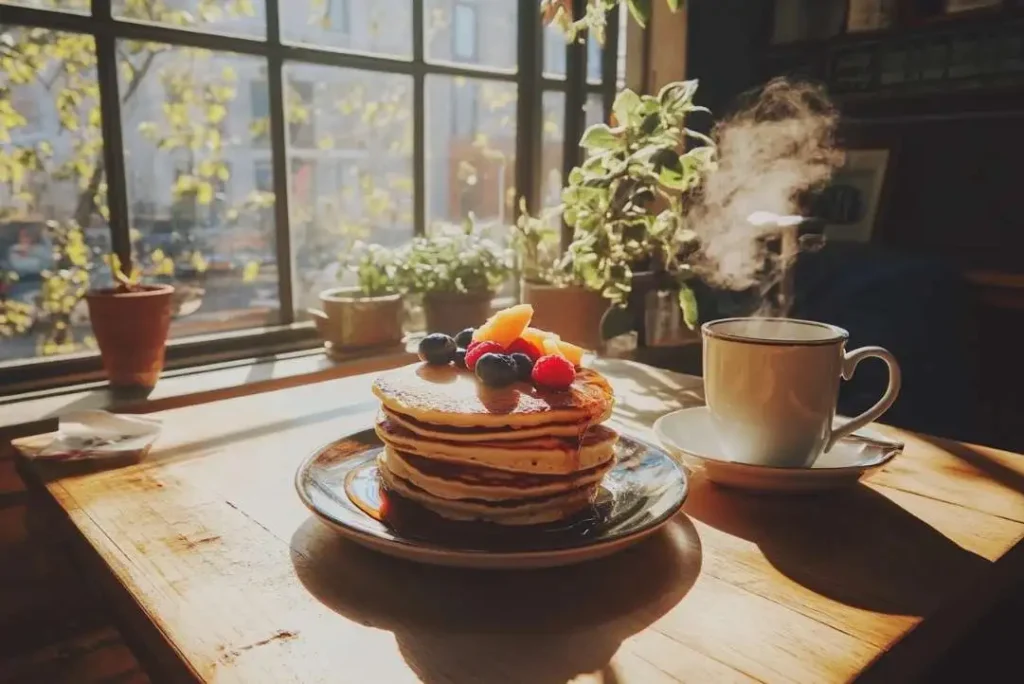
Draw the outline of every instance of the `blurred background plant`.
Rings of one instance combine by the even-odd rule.
[[[398,258],[402,265],[399,278],[400,290],[410,293],[469,293],[494,292],[512,272],[513,256],[511,249],[486,236],[476,225],[475,218],[471,214],[462,225],[439,223],[433,225],[426,236],[415,237],[410,243],[398,251]]]

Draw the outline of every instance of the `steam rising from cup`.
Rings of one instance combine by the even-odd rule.
[[[712,136],[718,144],[718,167],[708,175],[700,193],[688,214],[686,224],[701,238],[702,252],[697,267],[701,276],[712,285],[733,290],[745,290],[756,287],[764,294],[784,277],[788,262],[767,252],[766,239],[778,234],[779,228],[796,226],[803,222],[801,196],[825,183],[842,163],[843,155],[834,145],[837,112],[822,91],[810,84],[796,84],[777,78],[760,90],[733,116],[716,126]],[[769,307],[760,313],[785,314]]]

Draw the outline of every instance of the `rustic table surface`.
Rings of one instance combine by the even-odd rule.
[[[378,405],[369,390],[371,374],[161,412],[165,427],[152,453],[140,464],[100,471],[33,463],[24,467],[41,501],[67,529],[83,570],[107,595],[136,651],[157,681],[275,682],[499,682],[846,681],[860,675],[866,680],[903,681],[930,665],[1021,578],[1024,566],[1024,457],[993,449],[969,446],[882,428],[907,444],[905,452],[868,480],[843,492],[800,498],[757,497],[715,487],[694,473],[684,511],[654,538],[611,558],[559,569],[512,572],[467,571],[416,565],[374,554],[346,541],[311,517],[292,490],[295,468],[316,446],[367,426]],[[669,410],[701,402],[701,380],[619,360],[599,363],[616,388],[618,427],[649,439],[652,420]]]

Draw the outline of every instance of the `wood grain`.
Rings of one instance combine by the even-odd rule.
[[[902,682],[924,671],[977,615],[1019,583],[1024,563],[1023,458],[999,450],[969,447],[892,431],[907,442],[907,451],[869,481],[843,493],[784,499],[757,497],[717,488],[696,473],[684,512],[652,540],[616,556],[581,566],[530,572],[475,572],[419,566],[380,556],[348,543],[309,516],[292,490],[293,471],[312,448],[367,425],[376,408],[366,375],[160,412],[166,428],[146,462],[117,470],[79,473],[35,464],[26,472],[67,516],[124,619],[149,630],[143,645],[169,679],[254,682],[501,682],[846,681],[862,673],[896,673]],[[622,361],[600,363],[617,391],[616,424],[646,438],[654,418],[673,408],[701,402],[700,380]]]

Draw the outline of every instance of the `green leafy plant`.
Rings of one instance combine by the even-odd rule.
[[[395,251],[380,245],[357,242],[354,246],[351,256],[345,257],[344,264],[347,270],[355,273],[358,286],[362,295],[366,297],[379,297],[398,293],[405,276],[406,265]]]
[[[510,250],[483,235],[471,216],[460,226],[443,224],[434,226],[427,236],[415,238],[397,254],[402,265],[398,279],[399,287],[403,292],[416,293],[472,293],[493,292],[512,272],[512,256]]]
[[[591,32],[600,43],[604,43],[607,14],[621,5],[624,0],[586,0],[584,13],[582,18],[573,21],[573,9],[574,3],[584,2],[584,0],[542,0],[541,7],[542,17],[545,24],[553,24],[559,27],[570,40],[574,40],[579,32],[585,30]],[[625,0],[628,10],[635,21],[642,27],[646,27],[651,15],[652,0]],[[683,4],[683,0],[666,0],[667,5],[671,11],[676,12]]]
[[[693,103],[697,81],[684,81],[666,85],[656,96],[639,95],[627,89],[618,95],[613,105],[615,127],[600,123],[587,128],[580,142],[588,155],[584,163],[572,170],[562,194],[560,210],[566,224],[573,229],[573,239],[561,261],[544,273],[563,273],[559,277],[599,292],[617,306],[625,306],[631,293],[633,274],[637,269],[652,271],[675,284],[686,323],[693,328],[697,320],[696,299],[687,282],[693,275],[687,259],[698,250],[697,235],[685,225],[686,198],[701,185],[703,177],[715,167],[715,146],[711,138],[685,127],[688,114],[708,110]],[[543,218],[528,216],[520,221],[521,254],[532,257],[534,236]],[[703,145],[682,151],[688,138],[700,141]]]
[[[525,200],[521,198],[519,216],[512,229],[511,244],[515,254],[515,266],[520,277],[530,283],[564,286],[579,284],[563,263],[560,236],[560,230],[562,210],[561,206],[545,209],[537,216],[530,215],[527,210]]]

